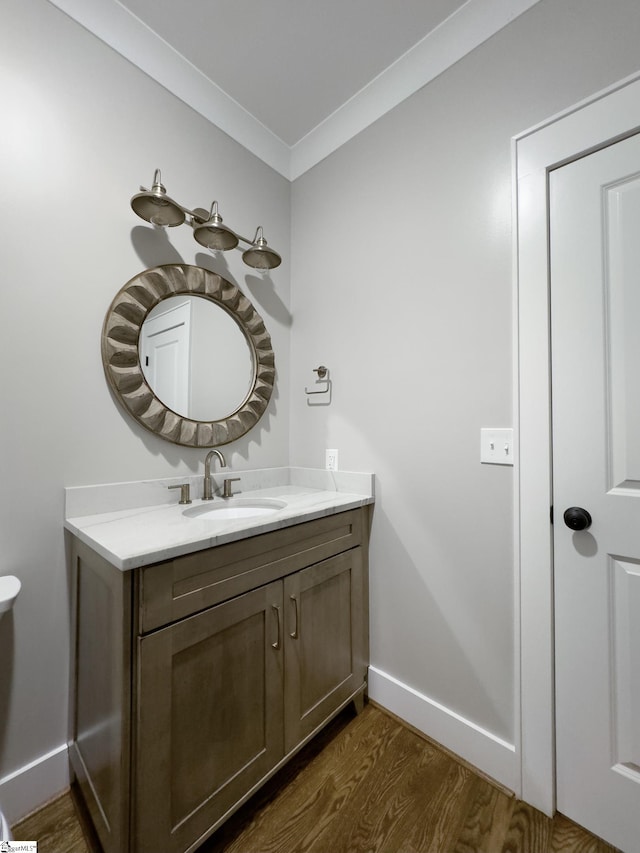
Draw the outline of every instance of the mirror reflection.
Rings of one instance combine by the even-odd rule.
[[[141,368],[147,382],[159,400],[168,408],[180,415],[196,421],[214,421],[229,417],[242,406],[254,383],[255,368],[252,350],[245,334],[234,318],[220,305],[197,295],[182,294],[163,300],[150,311],[141,327],[138,348]]]

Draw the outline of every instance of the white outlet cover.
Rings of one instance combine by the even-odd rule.
[[[339,466],[339,455],[337,449],[326,449],[325,454],[325,466],[327,470],[338,470]]]
[[[513,428],[481,428],[480,455],[480,462],[486,464],[513,465]]]

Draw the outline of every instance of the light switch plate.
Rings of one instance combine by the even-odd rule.
[[[513,465],[513,428],[481,428],[481,454],[480,459],[481,463],[504,465]]]

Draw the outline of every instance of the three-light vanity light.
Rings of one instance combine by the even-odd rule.
[[[146,221],[161,227],[173,227],[184,223],[189,218],[188,224],[192,226],[194,239],[203,246],[215,251],[225,251],[237,247],[240,241],[249,245],[242,256],[245,263],[254,269],[269,270],[278,267],[282,260],[280,255],[267,245],[262,226],[258,226],[253,240],[244,237],[223,224],[223,220],[218,211],[218,202],[214,201],[209,212],[202,208],[188,209],[169,197],[161,180],[161,171],[156,168],[151,190],[141,187],[141,191],[131,198],[131,206],[135,213]]]

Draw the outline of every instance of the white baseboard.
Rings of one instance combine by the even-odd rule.
[[[69,786],[69,774],[67,745],[64,744],[13,772],[0,780],[0,806],[9,824],[13,824],[62,792]]]
[[[371,699],[433,740],[437,742],[510,790],[517,791],[519,775],[515,746],[501,739],[384,672],[369,666],[368,694]]]
[[[501,739],[377,668],[369,667],[368,692],[371,699],[509,789],[517,791],[518,763],[514,745]],[[68,746],[64,744],[0,780],[0,805],[9,823],[13,824],[66,789],[69,785]]]

